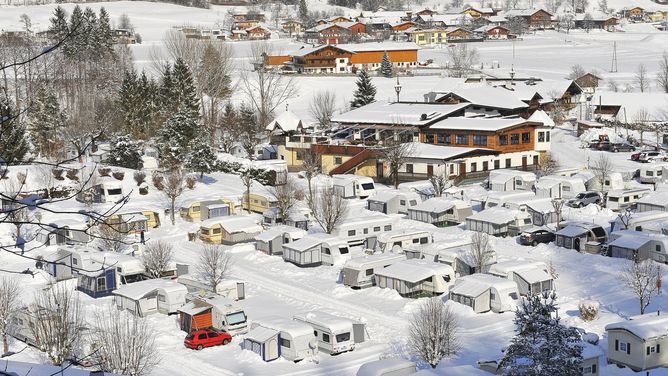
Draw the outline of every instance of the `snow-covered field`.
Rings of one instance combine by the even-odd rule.
[[[296,313],[316,309],[367,322],[370,339],[352,352],[337,356],[319,355],[317,362],[307,360],[296,364],[281,359],[266,364],[255,353],[241,350],[239,337],[228,346],[195,351],[183,347],[183,336],[175,316],[154,315],[149,318],[156,331],[161,360],[153,375],[301,375],[353,375],[362,363],[386,356],[412,358],[406,346],[407,322],[420,301],[401,297],[394,291],[375,288],[352,290],[337,282],[340,266],[303,269],[284,262],[282,258],[258,253],[250,244],[230,248],[234,256],[233,275],[248,282],[247,299],[241,302],[251,321],[277,315],[289,318]],[[651,25],[628,24],[618,33],[597,32],[585,33],[576,31],[566,34],[549,31],[527,36],[516,42],[494,42],[477,44],[482,63],[488,66],[496,61],[504,69],[511,68],[536,76],[554,79],[565,77],[574,63],[600,71],[604,78],[624,83],[631,82],[638,63],[645,63],[651,76],[658,68],[658,58],[668,46],[668,33],[656,31]],[[494,246],[500,261],[520,259],[553,262],[559,274],[556,284],[560,308],[559,313],[565,323],[597,333],[602,339],[600,346],[606,348],[605,325],[639,313],[635,297],[620,285],[620,271],[627,261],[575,252],[550,245],[523,248],[513,238],[494,238]],[[212,25],[221,22],[230,7],[215,6],[208,10],[145,2],[110,2],[85,4],[95,9],[104,6],[115,20],[122,12],[129,15],[145,42],[132,47],[137,68],[150,70],[153,52],[163,53],[162,36],[171,27],[185,24]],[[467,375],[486,374],[472,367],[478,359],[497,359],[514,333],[513,314],[474,314],[469,308],[449,302],[461,317],[463,350],[455,357],[441,363],[437,370],[444,375]],[[308,103],[314,93],[323,89],[335,92],[340,109],[346,108],[354,89],[355,77],[306,77],[294,78],[300,95],[289,101],[290,110],[308,119]],[[196,264],[200,243],[187,242],[187,233],[198,226],[178,218],[175,227],[164,217],[161,227],[147,233],[148,239],[163,239],[175,246],[177,262]],[[585,167],[601,153],[582,148],[572,129],[562,128],[554,132],[551,148],[562,167]],[[237,176],[215,173],[181,198],[215,196],[240,197],[244,189]],[[55,5],[22,7],[0,7],[0,30],[19,29],[19,16],[24,13],[30,16],[36,29],[46,29]],[[445,76],[402,77],[402,99],[421,100],[424,93],[434,89],[444,89],[452,83]],[[436,241],[465,236],[466,232],[458,227],[441,229],[395,216],[395,228],[419,228],[434,231]],[[567,218],[594,221],[605,226],[615,213],[591,206],[566,212]],[[579,317],[577,306],[583,299],[601,302],[601,315],[596,321],[585,323]],[[167,203],[157,191],[141,197],[134,191],[129,206],[167,208]],[[0,269],[20,271],[33,266],[33,261],[3,252],[0,256]],[[251,42],[231,42],[239,69],[246,69]],[[378,90],[377,99],[394,98],[394,79],[373,78]],[[33,292],[46,281],[43,275],[21,277],[27,302]],[[629,160],[629,153],[610,154],[619,172],[637,169],[638,164]],[[448,59],[446,49],[420,50],[419,60],[433,59],[436,64],[444,64]],[[48,362],[44,355],[31,347],[9,359]],[[87,310],[110,309],[111,298],[92,299],[82,294]],[[300,47],[300,43],[276,39],[269,41],[276,50],[289,51]],[[601,357],[602,375],[631,375],[631,371],[607,365]],[[668,299],[665,292],[652,302],[647,311],[668,310]],[[619,73],[609,73],[613,42],[617,44]],[[648,0],[610,1],[612,7],[653,4]],[[0,230],[1,241],[9,241],[9,228],[3,224]],[[65,202],[59,208],[80,209],[78,202]],[[33,251],[41,255],[53,254],[55,246]],[[23,343],[13,340],[9,343],[14,352],[24,348]],[[124,184],[128,190],[135,188],[129,172]],[[651,375],[668,375],[668,370],[651,370]],[[352,210],[362,210],[363,202],[355,201]],[[62,4],[70,12],[74,4]]]

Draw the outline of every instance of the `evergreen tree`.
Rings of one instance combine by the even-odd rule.
[[[37,92],[33,105],[28,115],[29,117],[30,128],[32,132],[32,140],[39,154],[47,156],[51,155],[53,146],[56,142],[64,126],[66,118],[64,113],[60,110],[60,105],[54,92],[41,87]]]
[[[556,316],[557,309],[555,293],[544,292],[546,293],[529,296],[516,311],[515,323],[517,334],[512,340],[500,365],[504,375],[557,375],[572,376],[581,375],[580,366],[582,359],[582,351],[581,340],[577,331],[573,328],[566,327],[560,323],[560,318]]]
[[[240,131],[240,139],[243,149],[247,154],[249,159],[253,159],[255,147],[263,141],[264,134],[258,131],[260,124],[258,123],[258,119],[252,107],[246,103],[242,103],[238,111],[237,118],[238,124]]]
[[[6,95],[0,94],[0,162],[9,165],[22,163],[25,159],[25,157],[29,150],[29,146],[25,136],[25,126],[16,116],[11,106],[10,101]]]
[[[130,135],[124,134],[116,136],[111,142],[109,154],[107,162],[111,165],[132,169],[138,170],[143,167],[143,163],[140,150],[140,145],[134,141]]]
[[[122,114],[123,123],[123,127],[126,132],[135,136],[139,133],[138,126],[138,122],[136,114],[138,108],[136,105],[136,98],[138,91],[137,85],[138,85],[136,72],[133,70],[125,72],[119,93],[119,101],[118,106]]]
[[[231,102],[227,102],[225,106],[219,123],[221,132],[219,141],[223,152],[227,153],[231,153],[233,147],[238,141],[237,137],[239,133],[240,128],[236,111]]]
[[[92,60],[97,60],[102,56],[103,52],[100,44],[97,15],[90,7],[86,7],[83,14],[84,29],[86,32],[79,36],[81,37],[82,52],[85,57]]]
[[[66,38],[69,32],[69,27],[67,19],[67,15],[65,11],[61,6],[57,6],[55,10],[52,18],[50,19],[49,36],[52,43],[56,43],[60,41],[64,41],[61,47],[63,53],[68,57],[71,53],[71,40]]]
[[[180,166],[190,151],[191,142],[195,139],[200,129],[196,119],[192,118],[188,110],[181,109],[170,117],[164,124],[160,131],[158,145],[163,163],[170,168]]]
[[[381,63],[381,74],[385,77],[389,78],[392,77],[393,73],[393,67],[388,55],[387,51],[385,51]]]
[[[299,18],[302,22],[306,23],[308,21],[309,17],[308,10],[306,2],[306,0],[300,0],[299,3]]]
[[[199,102],[192,75],[190,70],[186,63],[182,59],[178,58],[175,63],[173,69],[173,95],[175,95],[175,102],[178,108],[194,120],[199,121],[200,109]]]
[[[206,133],[204,133],[192,141],[189,146],[190,151],[186,158],[186,166],[192,170],[200,173],[200,180],[205,173],[210,173],[216,170],[217,164],[217,157],[216,153],[208,140]]]
[[[86,46],[86,35],[90,32],[87,28],[80,5],[76,5],[70,17],[69,27],[69,31],[76,30],[72,35],[68,43],[70,48],[64,51],[68,57],[80,56],[85,52]]]
[[[365,70],[361,70],[356,83],[357,89],[353,94],[354,98],[351,102],[351,108],[358,108],[373,102],[375,101],[376,87],[372,84],[371,79],[368,74]]]
[[[159,94],[158,94],[160,106],[161,117],[164,121],[177,111],[178,107],[176,91],[172,68],[169,64],[165,66],[161,80]]]
[[[100,49],[101,54],[111,55],[114,51],[113,46],[113,36],[109,14],[104,7],[101,7],[99,14],[98,22],[97,35],[97,44]]]

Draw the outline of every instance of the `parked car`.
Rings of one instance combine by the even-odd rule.
[[[645,162],[645,163],[657,161],[662,160],[666,160],[666,156],[662,153],[657,151],[647,151],[649,152],[645,152],[641,153],[637,160],[640,162]]]
[[[547,229],[538,227],[527,230],[521,233],[519,238],[520,244],[525,245],[537,246],[540,243],[547,243],[551,242],[555,240],[555,234],[551,231]]]
[[[221,345],[227,345],[232,340],[232,336],[226,332],[222,332],[209,329],[203,329],[201,330],[197,330],[191,333],[185,338],[184,343],[185,346],[192,349],[200,350],[206,347],[209,347]]]
[[[584,192],[578,194],[575,198],[568,200],[567,205],[571,207],[581,208],[590,204],[600,204],[602,201],[601,193],[590,191]]]
[[[628,143],[614,143],[612,144],[611,144],[608,150],[612,152],[626,152],[635,151],[636,149],[634,146]]]

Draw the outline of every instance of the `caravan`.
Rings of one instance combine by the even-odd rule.
[[[447,265],[434,262],[422,259],[407,259],[409,260],[398,261],[387,267],[377,271],[374,277],[376,285],[381,288],[390,288],[396,290],[401,296],[408,297],[418,297],[426,295],[430,296],[439,295],[448,291],[448,287],[455,280],[455,274],[453,268]]]
[[[313,328],[313,332],[316,336],[318,343],[318,347],[323,351],[332,355],[354,350],[356,344],[365,341],[365,333],[366,329],[363,323],[318,311],[312,311],[307,313],[295,315],[294,319],[308,324]]]
[[[502,169],[490,171],[488,181],[489,189],[493,191],[514,191],[518,190],[527,191],[531,191],[536,181],[536,176],[534,173],[525,171]]]
[[[642,166],[639,171],[639,181],[642,183],[650,183],[652,184],[661,182],[665,180],[667,176],[663,176],[663,171],[668,168],[668,163],[650,163]]]
[[[224,279],[217,284],[216,291],[213,291],[210,285],[206,281],[194,274],[183,274],[178,277],[177,282],[185,286],[189,293],[195,293],[199,294],[204,293],[215,293],[231,300],[243,300],[245,297],[245,283],[241,281]]]
[[[312,325],[300,321],[285,319],[281,317],[272,316],[260,320],[256,320],[251,326],[252,329],[258,324],[265,327],[278,331],[280,336],[280,355],[290,361],[297,362],[313,356],[317,354],[318,346]]]
[[[360,215],[354,217],[350,216],[344,220],[332,231],[332,235],[346,241],[351,246],[364,244],[367,239],[377,237],[382,233],[392,231],[393,227],[393,222],[392,218],[384,214],[377,213],[373,214],[369,213]]]
[[[333,188],[334,194],[338,195],[344,198],[354,198],[363,199],[367,198],[375,193],[375,183],[370,177],[354,175],[349,175],[333,175]]]
[[[575,176],[569,177],[554,175],[549,175],[540,178],[535,185],[536,197],[541,198],[561,198],[566,199],[575,197],[579,193],[587,190],[583,178]]]
[[[653,233],[662,233],[661,224],[668,220],[668,212],[653,210],[652,211],[638,212],[632,213],[628,219],[624,219],[624,222],[619,216],[610,222],[611,226],[611,232],[628,229],[631,230]]]
[[[338,264],[350,257],[348,245],[345,241],[333,236],[325,234],[312,234],[290,243],[283,244],[283,259],[300,267],[309,267],[323,265],[331,265]]]
[[[377,236],[375,246],[373,247],[373,251],[385,253],[393,252],[394,253],[402,253],[403,250],[415,245],[425,245],[433,242],[433,235],[430,231],[416,230],[396,230],[394,231],[382,233]]]
[[[520,191],[517,190],[513,191],[499,191],[489,192],[484,202],[484,209],[500,206],[504,206],[507,202],[512,201],[524,200],[528,201],[536,198],[536,194],[531,191]]]
[[[248,326],[246,313],[238,304],[231,300],[216,294],[211,294],[203,296],[188,294],[190,301],[178,309],[180,329],[188,333],[205,328],[212,328],[225,331],[233,335],[245,333],[248,331]]]
[[[418,194],[414,192],[407,192],[391,190],[387,190],[378,193],[372,197],[367,199],[367,209],[371,211],[375,211],[387,214],[407,214],[409,209],[418,205],[422,200]]]
[[[625,210],[635,204],[643,197],[652,191],[648,188],[635,188],[631,189],[613,190],[607,193],[606,202],[606,208],[615,211],[621,211]]]
[[[407,259],[404,254],[387,253],[385,254],[376,254],[352,258],[345,263],[341,273],[344,286],[349,286],[353,288],[362,288],[369,287],[374,285],[374,276],[377,271],[389,266],[396,262]]]
[[[471,307],[475,313],[481,313],[491,311],[497,313],[514,310],[519,301],[519,292],[516,282],[503,278],[486,274],[471,274],[457,279],[454,285],[450,290],[448,299]]]
[[[157,312],[165,314],[169,314],[176,313],[178,309],[185,304],[185,298],[187,291],[185,286],[176,282],[162,279],[151,279],[128,284],[120,287],[113,292],[115,304],[119,310],[127,310],[139,317],[143,317]]]
[[[483,232],[495,236],[502,236],[502,237],[519,235],[523,231],[532,226],[532,219],[530,214],[518,210],[514,210],[501,207],[493,207],[474,214],[466,219],[467,228],[471,231]]]

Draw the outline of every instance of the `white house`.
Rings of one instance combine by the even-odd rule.
[[[657,312],[632,317],[628,320],[606,325],[605,329],[608,337],[608,362],[628,367],[636,372],[668,366],[668,315]]]

